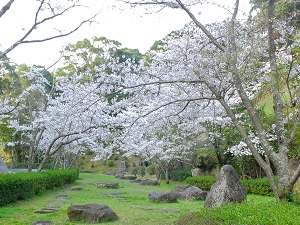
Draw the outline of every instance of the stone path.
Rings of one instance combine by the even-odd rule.
[[[44,208],[34,211],[34,213],[44,214],[51,213],[55,212],[55,211],[59,210],[59,209],[65,202],[70,201],[67,199],[71,198],[67,195],[63,195],[63,194],[61,195],[57,195],[54,200],[51,200],[47,202],[47,206]],[[53,221],[49,220],[37,220],[32,223],[32,225],[52,225],[53,223]]]

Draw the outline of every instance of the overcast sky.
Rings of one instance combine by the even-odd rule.
[[[140,8],[132,9],[121,4],[117,4],[113,8],[114,0],[83,0],[80,2],[89,8],[79,8],[70,12],[64,17],[37,29],[31,38],[40,37],[45,37],[55,33],[55,28],[70,30],[83,20],[90,17],[100,10],[99,15],[94,19],[98,22],[88,26],[87,24],[78,31],[70,36],[43,43],[25,44],[19,46],[8,55],[15,63],[25,63],[29,65],[35,64],[48,66],[53,62],[57,60],[63,47],[70,43],[74,43],[85,38],[90,38],[94,36],[100,37],[101,36],[121,42],[124,47],[139,49],[142,53],[146,52],[155,41],[161,39],[172,31],[180,29],[191,19],[181,10],[168,9],[161,12],[148,15]],[[36,0],[15,0],[11,8],[0,20],[0,28],[1,32],[0,39],[0,50],[5,49],[16,41],[26,29],[33,20],[35,12]],[[207,7],[203,5],[193,9],[193,11],[202,23],[207,23],[226,18],[226,11],[213,6]],[[246,12],[248,6],[242,7]],[[233,0],[226,0],[226,2],[233,2]]]

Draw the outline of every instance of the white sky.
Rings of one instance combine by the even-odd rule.
[[[140,9],[132,9],[123,5],[117,4],[117,7],[111,7],[115,0],[82,0],[81,3],[89,7],[87,8],[81,8],[70,12],[66,16],[38,28],[29,40],[35,37],[46,37],[50,34],[57,34],[53,28],[59,28],[69,30],[73,28],[83,20],[90,17],[100,10],[100,14],[94,19],[98,22],[91,25],[85,25],[78,31],[70,36],[42,43],[24,44],[19,46],[7,55],[16,63],[25,63],[29,65],[35,64],[48,66],[58,59],[60,51],[68,44],[87,38],[104,36],[109,39],[116,40],[122,43],[123,47],[138,49],[143,53],[147,51],[155,41],[161,39],[172,31],[180,29],[191,19],[181,10],[168,9],[158,13],[148,15],[144,14],[145,10]],[[22,33],[31,23],[34,18],[36,4],[36,0],[15,0],[11,8],[0,20],[0,50],[5,49],[20,38]],[[197,16],[202,23],[207,23],[226,18],[226,11],[213,6],[207,7],[202,5],[192,10]],[[249,5],[241,7],[247,11]],[[235,2],[232,0],[226,0],[226,3]],[[243,0],[244,4],[249,1]],[[3,3],[0,4],[1,9]]]

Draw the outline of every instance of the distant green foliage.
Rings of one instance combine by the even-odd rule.
[[[107,165],[111,167],[115,166],[114,165],[114,160],[107,160]]]
[[[144,166],[139,166],[138,169],[138,174],[143,177],[145,175],[146,171]]]
[[[135,176],[138,174],[138,169],[139,168],[135,167],[133,168],[131,173]]]
[[[297,205],[290,203],[278,203],[274,202],[262,203],[258,203],[254,205],[250,202],[246,202],[241,204],[229,204],[222,207],[218,207],[210,209],[205,208],[196,213],[186,214],[180,217],[176,224],[181,225],[210,225],[225,224],[238,225],[242,224],[246,225],[263,224],[268,225],[299,224],[300,219],[299,208]]]
[[[192,173],[191,170],[175,170],[171,171],[170,175],[170,179],[174,181],[182,181],[189,177],[192,177]]]
[[[127,169],[130,165],[130,161],[127,159],[125,159],[125,165]]]
[[[146,172],[150,175],[154,175],[155,173],[155,167],[152,165],[150,165],[146,167]]]
[[[110,158],[110,160],[114,160],[115,161],[119,159],[119,156],[114,154],[114,156],[113,154]]]
[[[17,163],[13,166],[16,168],[23,169],[27,169],[28,165],[27,163]],[[44,167],[45,170],[50,169],[52,169],[52,164],[50,163],[46,163]],[[39,167],[40,163],[33,163],[33,164],[32,168],[35,169],[37,169]]]
[[[72,169],[66,170],[51,170],[43,172],[37,173],[33,172],[29,173],[5,174],[0,175],[0,207],[17,201],[27,199],[40,194],[48,190],[63,186],[64,184],[68,184],[74,182],[78,178],[79,174],[79,170],[76,168]]]
[[[273,196],[274,194],[267,178],[263,178],[259,179],[245,179],[241,180],[242,185],[243,185],[247,192],[247,194],[253,194],[269,196]],[[216,182],[217,178],[212,176],[200,176],[198,177],[188,177],[187,179],[187,183],[197,187],[203,190],[210,190],[211,186]]]

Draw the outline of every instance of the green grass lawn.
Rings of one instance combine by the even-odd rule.
[[[154,224],[173,224],[178,221],[179,217],[183,217],[193,211],[198,212],[204,211],[203,201],[187,201],[179,200],[178,203],[153,203],[148,200],[148,193],[155,191],[160,192],[169,191],[175,188],[176,183],[172,183],[168,185],[163,183],[158,186],[141,186],[135,183],[130,183],[130,181],[117,179],[111,176],[99,174],[80,174],[79,179],[74,183],[71,186],[80,186],[84,189],[81,191],[70,191],[70,186],[66,186],[64,189],[59,189],[55,191],[46,192],[43,196],[38,196],[29,200],[23,201],[0,208],[0,224],[7,225],[31,225],[34,220],[52,220],[57,225],[86,224],[82,222],[70,222],[67,215],[67,208],[72,204],[86,204],[90,203],[107,204],[118,216],[120,220],[104,223],[107,224],[121,225],[126,224],[145,224],[149,225]],[[268,209],[270,205],[276,205],[274,198],[261,196],[249,195],[247,199],[246,205],[250,206],[254,209],[257,209],[257,214],[253,213],[256,218],[262,210],[260,205],[267,205]],[[67,195],[70,197],[59,203],[61,207],[55,212],[48,214],[38,214],[33,211],[46,208],[51,201],[55,200],[57,195]],[[105,189],[99,188],[94,184],[97,182],[109,182],[114,181],[119,182],[119,189]],[[122,193],[118,198],[126,199],[129,202],[120,202],[117,198],[106,195],[108,193]],[[173,213],[165,213],[158,211],[164,209],[172,209],[180,211]],[[245,212],[234,208],[234,212],[238,214]],[[254,210],[250,213],[256,212],[256,211]],[[224,224],[230,224],[225,222]]]

